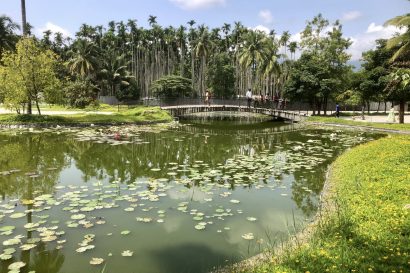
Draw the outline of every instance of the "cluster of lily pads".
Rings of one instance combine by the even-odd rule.
[[[82,186],[72,185],[60,185],[55,187],[56,192],[52,194],[37,192],[31,200],[8,199],[0,203],[0,221],[5,220],[9,222],[32,214],[35,221],[24,224],[24,229],[34,234],[30,239],[15,233],[16,227],[10,225],[0,226],[0,235],[9,237],[1,242],[5,248],[0,255],[0,260],[10,260],[18,247],[22,251],[29,251],[37,246],[39,242],[48,243],[55,242],[55,249],[63,248],[66,242],[65,235],[71,229],[81,229],[88,230],[107,223],[101,211],[111,209],[122,209],[126,214],[134,216],[136,224],[162,223],[166,222],[166,209],[154,204],[169,196],[170,189],[186,193],[191,187],[205,194],[204,202],[211,204],[217,198],[226,200],[227,206],[217,205],[199,207],[191,201],[179,202],[175,207],[179,213],[191,215],[193,228],[201,232],[217,221],[221,221],[236,214],[245,214],[244,219],[250,222],[257,222],[257,218],[251,215],[239,207],[241,201],[230,197],[234,187],[253,187],[257,190],[263,188],[273,190],[284,186],[280,184],[281,175],[303,169],[313,172],[316,166],[334,156],[336,149],[331,145],[323,145],[320,138],[336,142],[346,148],[365,141],[365,136],[339,133],[323,133],[318,140],[318,135],[301,133],[312,138],[306,142],[294,141],[286,141],[283,146],[273,144],[261,153],[246,153],[240,154],[214,166],[199,160],[183,163],[169,162],[166,166],[166,177],[156,177],[161,168],[151,168],[151,177],[125,185],[120,180],[112,181],[107,184],[100,182]],[[140,134],[147,128],[131,127],[119,127],[107,129],[91,129],[75,131],[77,141],[92,141],[114,145],[132,143],[146,143]],[[78,245],[76,252],[81,253],[91,251],[96,247],[94,243],[96,235],[88,233]],[[49,221],[49,215],[43,214],[52,208],[58,208],[65,214],[67,219],[63,225],[56,221]],[[10,264],[9,268],[10,272],[18,272],[25,264],[20,262]],[[89,264],[96,265],[104,263],[104,258],[93,257]],[[242,235],[243,240],[255,240],[255,235],[250,232]],[[122,250],[121,256],[128,257],[133,256],[133,250]],[[141,212],[155,211],[155,217],[145,217]],[[125,237],[131,234],[131,230],[124,230],[119,233]],[[14,172],[12,169],[1,172],[9,174]],[[27,207],[23,212],[17,204]],[[117,134],[127,140],[116,139]],[[231,227],[224,227],[223,230],[229,231]],[[160,127],[157,131],[165,129]],[[223,232],[221,228],[218,233]]]

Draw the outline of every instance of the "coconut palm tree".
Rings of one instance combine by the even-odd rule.
[[[200,64],[199,77],[198,75],[199,81],[199,92],[202,97],[205,93],[206,83],[206,79],[207,61],[211,51],[213,47],[213,43],[212,41],[207,27],[201,26],[200,27],[200,35],[198,38],[195,49],[195,56],[200,59]]]
[[[405,32],[392,38],[388,40],[387,45],[387,49],[392,49],[397,47],[398,49],[391,58],[391,62],[399,61],[404,60],[408,61],[410,57],[410,13],[404,15],[398,16],[387,21],[384,25],[388,25],[395,26],[401,28],[405,28]]]
[[[266,49],[267,41],[266,37],[262,32],[258,31],[249,31],[246,35],[242,50],[239,54],[239,60],[242,67],[247,69],[250,68],[252,73],[252,77],[250,81],[252,86],[255,86],[257,67],[263,60],[266,55]]]
[[[95,73],[98,67],[98,53],[97,48],[95,44],[84,39],[77,39],[68,53],[70,57],[67,63],[68,68],[70,72],[74,75],[78,75],[81,79],[90,78]]]
[[[102,65],[102,69],[99,74],[104,83],[106,84],[108,93],[109,95],[113,96],[117,95],[117,89],[123,87],[128,86],[132,77],[127,69],[128,65],[126,60],[125,55],[117,55],[116,52],[109,51],[104,54],[104,61]]]

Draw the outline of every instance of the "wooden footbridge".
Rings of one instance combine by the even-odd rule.
[[[165,106],[160,108],[166,110],[174,117],[181,117],[197,113],[216,112],[247,112],[271,116],[272,118],[276,118],[298,122],[305,120],[307,118],[307,114],[296,111],[279,110],[279,109],[266,108],[250,107],[234,105],[213,105],[209,106],[205,105],[180,105],[176,106]]]

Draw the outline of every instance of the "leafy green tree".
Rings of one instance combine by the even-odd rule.
[[[98,69],[98,50],[95,43],[89,41],[84,39],[79,39],[73,44],[72,49],[67,53],[70,57],[67,62],[68,69],[72,74],[77,76],[83,79],[92,77]]]
[[[55,70],[57,63],[57,57],[52,51],[41,48],[33,38],[23,38],[16,44],[16,52],[5,52],[2,60],[4,65],[0,70],[0,83],[5,103],[11,108],[16,110],[20,110],[21,106],[28,103],[29,105],[33,100],[37,107],[38,113],[41,114],[39,106],[40,100],[44,99],[52,98],[54,94],[60,85],[60,81],[56,76]]]
[[[214,56],[208,71],[209,75],[209,79],[210,85],[215,96],[221,98],[228,98],[232,97],[235,93],[235,68],[231,64],[230,58],[229,58],[228,54],[224,52]]]
[[[74,81],[67,81],[63,89],[64,90],[65,98],[68,103],[71,107],[80,108],[84,108],[90,105],[97,104],[97,89],[95,85],[93,85],[91,81],[87,79],[78,79]]]
[[[309,21],[302,34],[302,38],[301,45],[304,50],[297,66],[291,72],[292,78],[287,86],[287,94],[294,98],[298,94],[306,90],[305,98],[311,103],[315,105],[319,115],[322,107],[325,115],[329,98],[343,91],[346,84],[346,75],[351,68],[346,64],[350,57],[346,52],[351,43],[349,40],[343,37],[342,27],[338,21],[333,24],[330,31],[325,31],[329,26],[329,22],[320,14]]]
[[[151,88],[154,94],[158,96],[163,96],[167,98],[172,98],[188,96],[192,94],[191,80],[180,76],[172,75],[168,75],[170,76],[165,76],[153,82]]]

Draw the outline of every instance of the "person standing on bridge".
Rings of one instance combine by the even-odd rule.
[[[252,93],[250,87],[246,93],[247,103],[247,107],[249,108],[251,107],[252,97]]]
[[[209,107],[210,105],[210,103],[211,93],[209,89],[208,88],[205,94],[205,105],[206,103]]]

